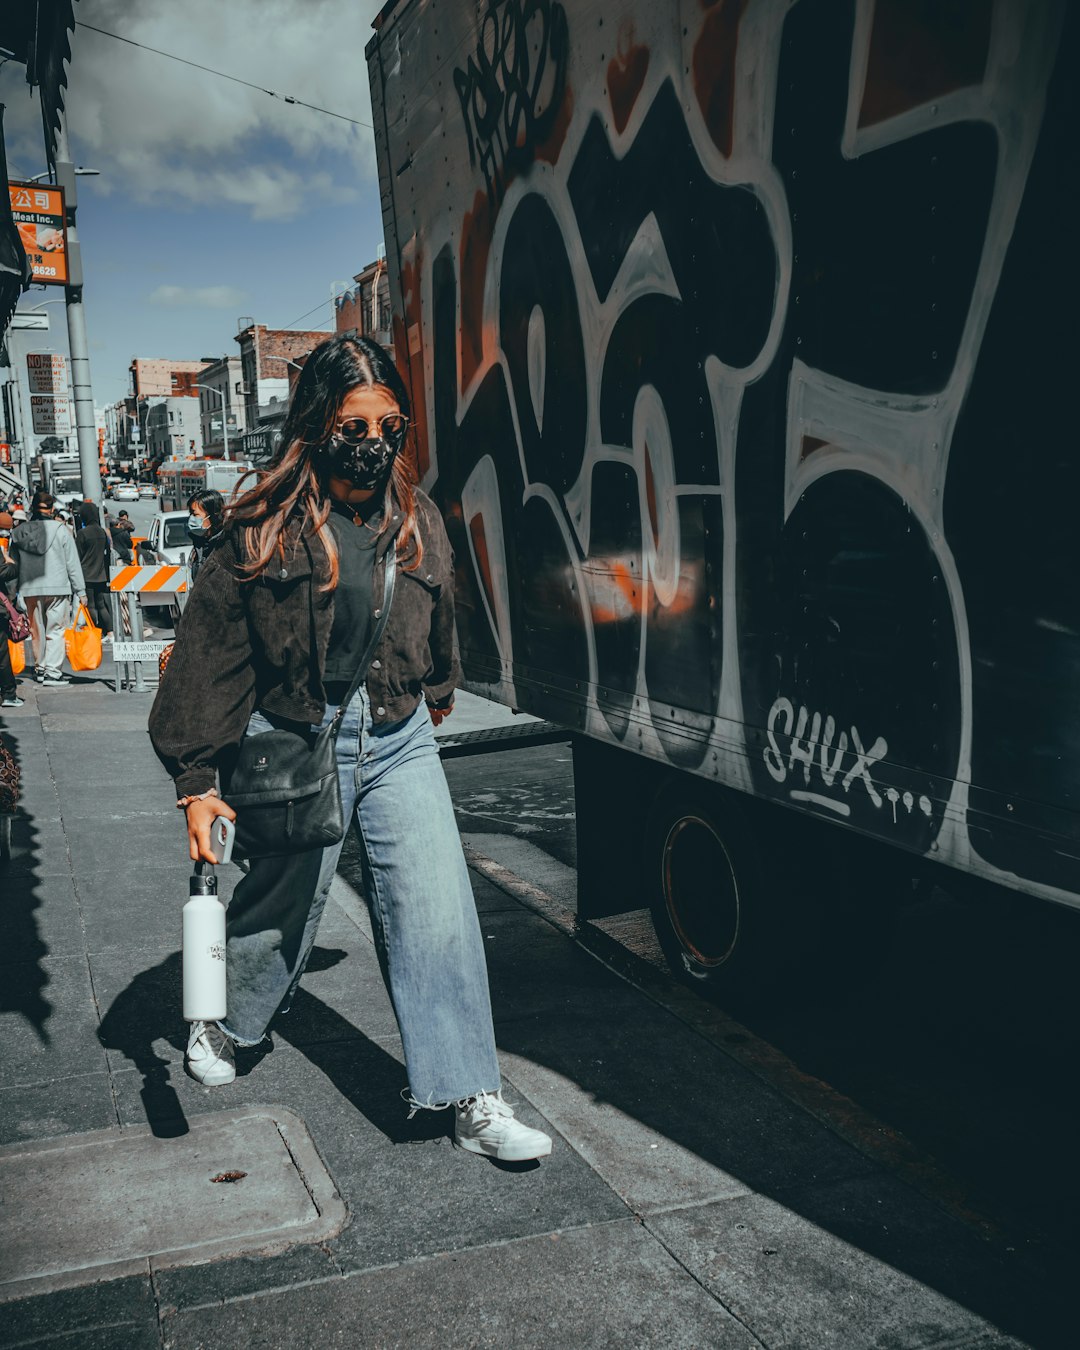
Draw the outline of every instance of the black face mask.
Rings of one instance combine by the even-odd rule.
[[[349,482],[354,489],[373,490],[383,486],[389,477],[394,460],[402,447],[403,437],[391,438],[369,438],[357,444],[349,444],[335,437],[330,440],[330,467],[333,475]]]

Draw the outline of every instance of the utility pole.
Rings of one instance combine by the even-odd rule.
[[[72,385],[78,447],[84,496],[101,506],[101,482],[85,316],[83,305],[83,273],[76,226],[77,195],[75,167],[71,160],[66,128],[67,114],[63,111],[55,143],[56,183],[64,191],[69,282],[65,289]]]

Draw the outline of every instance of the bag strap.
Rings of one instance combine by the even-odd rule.
[[[340,703],[331,725],[333,736],[336,738],[345,711],[366,676],[367,668],[385,629],[388,619],[393,597],[396,574],[396,545],[392,543],[386,555],[382,608],[381,612],[348,691]]]

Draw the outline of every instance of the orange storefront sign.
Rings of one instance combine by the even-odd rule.
[[[65,285],[68,279],[66,248],[65,204],[62,190],[54,186],[17,182],[8,184],[11,210],[36,283]]]

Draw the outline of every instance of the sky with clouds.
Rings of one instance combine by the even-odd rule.
[[[73,36],[67,102],[72,159],[100,174],[78,179],[78,228],[84,263],[86,312],[95,403],[101,405],[125,396],[132,357],[196,358],[236,352],[237,318],[248,315],[272,327],[333,328],[331,290],[374,260],[382,231],[372,131],[343,119],[371,124],[365,49],[382,0],[95,0],[77,0],[76,20],[251,82],[256,90],[78,26]],[[25,83],[25,68],[9,62],[0,72],[10,176],[29,177],[45,169],[40,108]],[[66,352],[63,306],[50,304],[48,346]],[[23,310],[63,295],[59,287],[33,288],[20,302]],[[338,118],[266,95],[265,88],[343,115]]]

